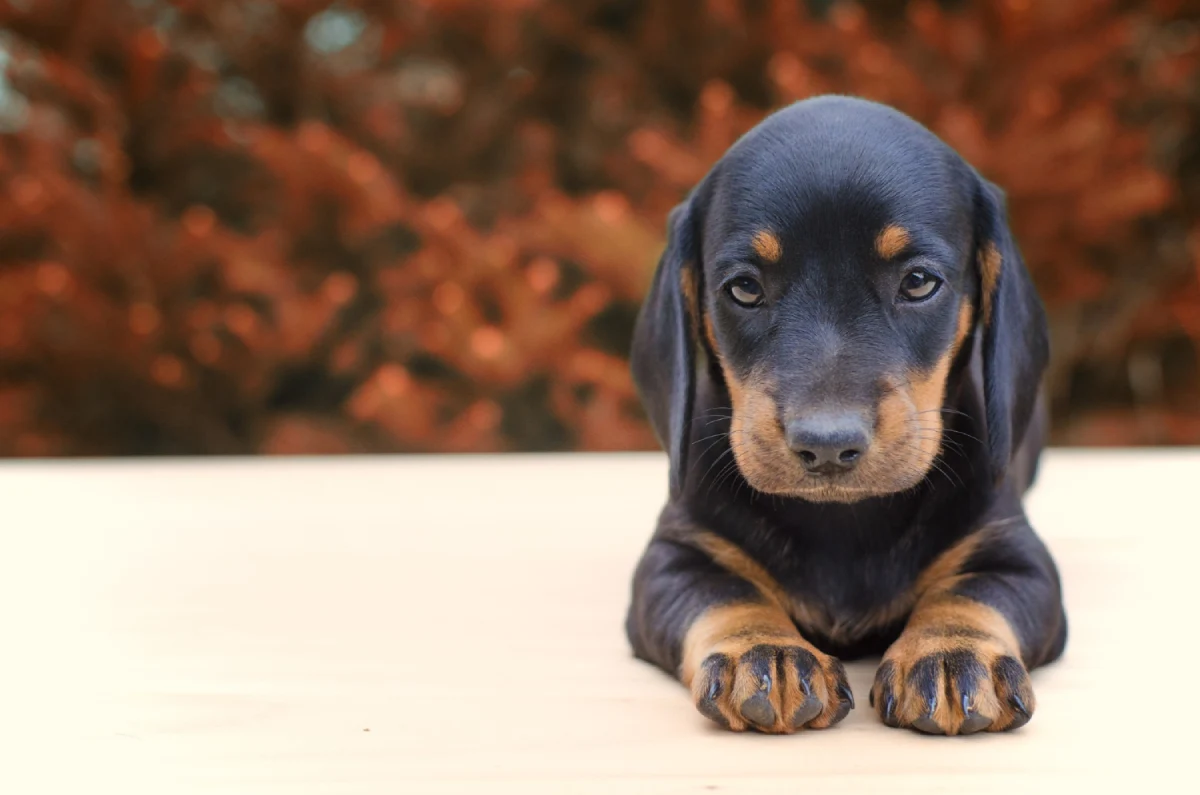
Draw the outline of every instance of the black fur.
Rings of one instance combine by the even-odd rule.
[[[667,245],[637,323],[631,359],[634,378],[656,434],[670,457],[669,499],[660,526],[635,575],[627,629],[635,654],[677,675],[686,629],[707,607],[753,597],[754,588],[681,539],[677,525],[695,525],[730,542],[759,564],[795,600],[824,618],[807,625],[794,616],[802,636],[827,653],[847,657],[882,653],[904,630],[906,616],[880,622],[869,619],[913,590],[919,576],[939,555],[990,522],[1001,526],[968,559],[957,593],[993,607],[1008,619],[1021,644],[1022,663],[1030,669],[1055,659],[1064,649],[1066,626],[1056,566],[1024,517],[1020,498],[1035,476],[1046,425],[1039,384],[1049,355],[1045,315],[1006,220],[1003,194],[925,128],[891,108],[847,97],[822,97],[801,102],[775,113],[737,142],[670,217]],[[878,408],[881,372],[926,372],[946,353],[956,336],[958,299],[970,301],[975,321],[946,379],[940,453],[921,479],[905,488],[847,501],[822,501],[756,490],[732,456],[730,375],[739,380],[770,377],[781,419],[817,406]],[[945,280],[940,293],[919,307],[892,302],[905,266],[924,262]],[[761,280],[767,308],[748,312],[728,299],[727,280],[746,272]],[[1000,252],[1001,265],[991,303],[991,322],[984,323],[980,253],[990,244]],[[874,249],[878,231],[892,223],[903,226],[912,241],[901,256],[883,259]],[[755,230],[773,229],[784,253],[778,263],[763,263],[748,245]],[[702,329],[707,318],[719,347],[720,361]],[[685,280],[695,287],[694,306],[680,287]],[[863,626],[852,633],[825,628]]]

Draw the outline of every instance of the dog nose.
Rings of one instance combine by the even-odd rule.
[[[857,413],[836,414],[824,413],[811,415],[789,421],[785,429],[789,447],[796,453],[805,469],[814,474],[829,475],[850,471],[855,467],[870,444],[870,435],[866,424]]]

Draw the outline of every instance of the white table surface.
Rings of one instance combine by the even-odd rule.
[[[622,628],[632,568],[651,530],[665,490],[665,460],[657,455],[462,457],[0,463],[0,793],[406,793],[1005,792],[1200,792],[1200,643],[1200,450],[1096,452],[1054,450],[1027,505],[1063,573],[1072,635],[1063,661],[1033,674],[1039,707],[1031,724],[1015,734],[941,738],[885,728],[866,705],[873,661],[848,666],[859,707],[836,729],[784,737],[725,734],[701,718],[678,683],[629,655]]]

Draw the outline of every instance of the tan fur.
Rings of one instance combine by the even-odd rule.
[[[680,273],[680,291],[689,327],[689,332],[693,344],[699,344],[699,307],[694,274],[691,268],[685,265]]]
[[[989,535],[990,527],[984,527],[960,540],[944,551],[928,566],[921,572],[913,589],[913,603],[938,589],[944,590],[952,587],[957,581],[958,575],[965,564]]]
[[[741,657],[757,646],[766,645],[778,650],[801,648],[814,655],[824,675],[818,677],[812,689],[826,707],[808,726],[819,729],[830,724],[841,702],[835,694],[837,661],[812,646],[795,625],[797,621],[841,641],[848,641],[911,614],[905,631],[884,656],[897,667],[897,716],[904,726],[924,715],[918,694],[907,692],[903,679],[923,657],[968,648],[988,672],[1002,655],[1020,659],[1019,642],[1004,618],[994,609],[950,593],[966,563],[1001,521],[984,527],[945,550],[921,572],[912,588],[889,604],[859,617],[832,619],[818,606],[808,606],[793,600],[765,568],[735,544],[701,528],[684,524],[668,535],[703,551],[717,564],[755,586],[762,600],[714,607],[703,613],[689,628],[684,641],[680,678],[698,705],[712,684],[707,675],[697,676],[711,654],[725,655],[729,660],[717,706],[730,728],[738,732],[751,727],[739,712],[739,706],[754,694],[759,684],[752,679],[749,663],[740,664]],[[991,732],[1006,728],[1017,716],[1003,694],[988,682],[979,682],[970,709],[992,719]],[[784,733],[793,731],[783,716],[793,714],[803,699],[787,667],[770,696],[778,720],[767,731]],[[949,686],[955,700],[940,699],[933,717],[947,734],[957,734],[965,717],[953,683],[938,681],[939,694]],[[1030,710],[1035,706],[1032,691],[1026,687],[1019,693]]]
[[[664,534],[682,543],[698,548],[707,554],[715,563],[753,585],[767,602],[780,608],[790,619],[803,625],[823,631],[831,624],[822,610],[793,599],[761,565],[735,544],[713,533],[694,527],[686,527],[671,533]]]
[[[690,687],[701,664],[711,653],[725,653],[736,659],[756,645],[767,643],[775,645],[787,645],[806,644],[797,629],[776,604],[740,603],[708,609],[689,628],[683,644],[683,657],[680,670],[680,678],[684,685]]]
[[[885,605],[864,614],[852,616],[832,616],[820,605],[806,603],[791,596],[765,568],[734,543],[711,532],[690,524],[663,531],[663,537],[701,550],[720,566],[755,586],[763,598],[763,603],[777,607],[792,621],[841,642],[851,642],[874,630],[884,627],[909,615],[919,600],[937,589],[948,590],[958,581],[958,573],[965,563],[992,531],[993,524],[986,526],[960,540],[933,560],[920,574],[911,588]]]
[[[738,379],[724,361],[720,363],[732,401],[731,444],[737,465],[750,484],[759,491],[829,501],[851,501],[865,496],[892,493],[912,487],[925,476],[939,452],[943,425],[941,413],[949,371],[971,329],[973,309],[968,300],[960,304],[954,341],[930,369],[887,378],[877,412],[877,426],[872,449],[853,473],[835,486],[808,478],[787,443],[778,420],[773,381],[764,373],[755,373],[745,379]]]
[[[994,242],[988,242],[978,254],[978,262],[981,286],[982,319],[985,326],[990,323],[995,299],[995,294],[1002,265],[1002,255]]]
[[[889,260],[901,253],[909,243],[911,238],[908,230],[898,225],[892,224],[883,228],[877,237],[875,243],[875,250],[882,259]]]
[[[713,354],[717,355],[719,350],[713,324],[710,316],[705,314],[703,322],[705,337]]]
[[[813,729],[829,726],[842,703],[836,691],[838,661],[821,652],[802,638],[788,617],[775,604],[740,603],[709,608],[691,625],[684,639],[680,679],[691,691],[694,702],[699,706],[713,684],[703,663],[714,655],[723,655],[727,662],[721,675],[720,694],[716,700],[717,709],[733,731],[743,731],[752,726],[741,715],[740,709],[747,699],[761,692],[766,696],[774,711],[775,723],[758,729],[770,733],[791,733],[798,730],[791,723],[791,718],[806,699],[793,666],[783,666],[772,671],[773,679],[769,686],[757,678],[745,655],[757,646],[769,646],[772,658],[802,650],[816,658],[817,668],[810,684],[811,692],[825,707],[808,725]]]
[[[998,693],[990,673],[996,661],[1005,656],[1020,660],[1019,643],[1009,624],[999,612],[989,606],[957,596],[939,586],[918,605],[901,636],[886,652],[883,659],[896,667],[893,688],[895,699],[895,716],[902,725],[910,725],[925,714],[925,702],[919,691],[909,685],[908,675],[922,658],[967,650],[984,668],[984,681],[976,681],[970,709],[991,719],[990,731],[1002,731],[1018,717],[1007,701],[1007,693]],[[958,734],[965,718],[960,701],[960,694],[952,681],[947,684],[944,671],[939,673],[936,689],[940,696],[932,717],[946,735]],[[1033,691],[1025,686],[1020,693],[1023,702],[1031,712],[1035,707]],[[876,708],[881,708],[881,694],[875,693]]]
[[[825,608],[818,604],[809,604],[801,600],[793,600],[791,607],[792,613],[800,625],[813,630],[834,641],[841,643],[850,643],[873,631],[890,624],[902,618],[911,607],[911,600],[898,599],[880,608],[859,614],[847,615],[831,615]]]
[[[712,684],[703,662],[713,655],[724,655],[728,662],[717,704],[719,711],[731,728],[739,732],[751,727],[739,712],[741,706],[762,685],[752,678],[752,660],[742,660],[743,655],[759,646],[768,646],[771,658],[798,654],[800,649],[816,658],[817,667],[810,684],[813,693],[825,708],[807,723],[808,728],[823,728],[832,724],[842,706],[842,700],[836,689],[841,665],[837,659],[824,654],[805,639],[791,616],[792,603],[786,592],[766,570],[734,543],[685,521],[659,530],[662,537],[691,546],[707,554],[715,563],[753,585],[762,598],[712,607],[700,615],[688,629],[683,644],[679,678],[690,689],[698,707]],[[774,687],[768,695],[777,717],[774,727],[758,729],[778,733],[788,733],[798,730],[790,721],[805,699],[793,666],[773,666]]]
[[[786,592],[762,566],[751,558],[740,548],[731,542],[713,533],[705,531],[698,531],[689,535],[689,542],[703,551],[718,565],[742,578],[756,587],[766,600],[788,613],[790,600]]]
[[[1007,701],[1008,693],[997,693],[997,684],[989,681],[993,663],[1005,656],[1021,660],[1019,640],[1006,619],[992,607],[954,594],[951,589],[966,576],[960,573],[969,559],[993,530],[1002,526],[1004,521],[991,523],[961,540],[944,552],[921,573],[911,595],[915,606],[902,634],[885,653],[883,661],[895,666],[893,690],[896,700],[895,716],[903,726],[924,715],[924,703],[919,693],[908,685],[907,676],[924,657],[968,650],[983,667],[989,680],[977,682],[971,709],[992,719],[988,731],[999,731],[1009,726],[1017,716]],[[957,734],[965,718],[958,693],[952,682],[948,684],[942,672],[935,691],[948,696],[940,697],[932,718],[947,735]],[[1034,692],[1027,685],[1018,693],[1031,712],[1035,708]],[[884,710],[877,681],[873,689],[876,709]]]
[[[928,371],[910,371],[903,379],[894,379],[887,385],[891,387],[879,406],[879,427],[875,438],[884,450],[899,449],[909,439],[907,456],[897,457],[893,466],[923,475],[928,470],[938,453],[944,424],[940,409],[944,403],[947,380],[952,365],[970,330],[972,308],[968,300],[960,305],[954,342]]]
[[[977,548],[987,532],[986,528],[966,537],[942,553],[920,573],[913,587],[886,604],[863,614],[848,616],[829,616],[826,611],[815,605],[807,605],[795,599],[789,600],[788,611],[803,627],[810,627],[833,640],[843,643],[849,643],[870,633],[891,625],[909,615],[920,598],[936,587],[949,588],[956,582],[956,576],[966,561]]]
[[[782,257],[782,246],[778,237],[771,231],[767,229],[762,229],[756,232],[752,240],[752,246],[757,255],[768,263],[778,263]]]
[[[772,394],[773,383],[761,373],[755,373],[743,383],[730,376],[729,369],[723,366],[730,392],[733,412],[730,434],[730,442],[737,465],[750,484],[764,491],[771,490],[763,487],[777,480],[780,473],[795,466],[778,423],[775,419],[776,403]],[[764,450],[775,453],[763,455]]]
[[[714,344],[716,354],[732,404],[732,416],[729,433],[730,445],[737,465],[750,484],[763,491],[771,491],[764,484],[770,483],[777,477],[778,467],[783,466],[786,473],[788,465],[794,466],[794,462],[761,454],[763,447],[770,451],[787,451],[781,427],[773,420],[776,404],[773,395],[773,383],[760,372],[753,373],[743,381],[732,370]]]
[[[916,410],[923,415],[930,415],[929,426],[939,432],[923,434],[930,438],[940,434],[942,424],[940,413],[936,412],[943,405],[948,374],[961,345],[969,332],[971,313],[970,303],[964,301],[960,308],[955,340],[951,347],[940,357],[932,368],[924,372],[910,372],[906,378],[908,389],[908,399]],[[933,454],[936,455],[936,442],[933,442]]]
[[[919,576],[912,589],[885,605],[871,612],[852,616],[831,616],[823,607],[793,598],[764,567],[735,544],[711,532],[695,527],[685,527],[667,535],[675,540],[700,549],[720,566],[755,586],[767,604],[776,606],[793,621],[840,642],[850,642],[900,619],[909,614],[919,599],[936,586],[952,587],[955,576],[986,535],[986,528],[965,538],[937,557]]]
[[[964,300],[960,307],[954,345],[950,355],[952,360],[958,354],[966,340],[970,332],[973,319],[973,308],[969,300]]]

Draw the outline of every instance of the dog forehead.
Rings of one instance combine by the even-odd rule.
[[[893,225],[909,230],[921,226],[936,234],[957,238],[971,224],[971,182],[969,166],[951,149],[919,123],[890,108],[863,100],[835,97],[803,101],[768,116],[727,151],[714,169],[708,209],[714,223],[709,232],[723,240],[735,235],[751,240],[765,228],[785,243],[789,231],[813,242],[814,235],[844,239],[847,232],[874,237]]]
[[[828,167],[835,171],[847,165],[869,166],[873,163],[903,168],[934,169],[958,158],[957,154],[929,129],[910,117],[888,106],[866,100],[846,97],[819,97],[795,103],[768,115],[731,146],[723,159],[735,162],[742,160],[754,161],[764,154],[794,158],[798,163],[816,172],[824,171]]]
[[[923,207],[916,186],[906,186],[907,197],[896,197],[883,186],[858,182],[823,182],[800,191],[765,181],[757,181],[743,190],[714,195],[704,232],[704,248],[718,260],[740,260],[752,254],[760,264],[786,266],[803,261],[811,264],[829,257],[844,261],[846,257],[862,257],[882,251],[884,259],[891,259],[910,242],[945,240],[955,248],[969,237],[968,216],[943,201],[935,212]]]

